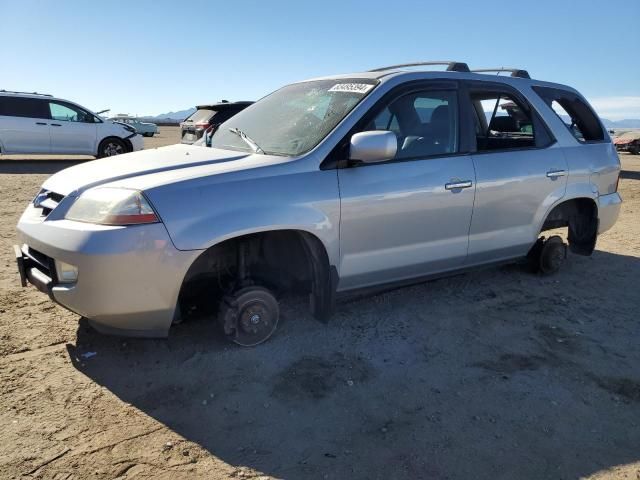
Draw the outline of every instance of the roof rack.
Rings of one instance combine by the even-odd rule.
[[[0,93],[10,93],[19,94],[38,95],[43,96],[52,97],[52,95],[35,92],[29,92],[13,91],[2,89],[1,88]]]
[[[499,67],[501,68],[497,68],[475,69],[471,71],[477,73],[486,73],[495,72],[498,74],[501,72],[510,72],[512,77],[523,78],[530,79],[531,78],[529,74],[526,70],[521,69],[509,68]]]
[[[471,72],[467,64],[462,62],[450,61],[429,61],[427,62],[421,62],[409,63],[387,66],[369,70],[371,72],[376,72],[388,70],[405,67],[422,66],[447,65],[447,71],[466,72]]]

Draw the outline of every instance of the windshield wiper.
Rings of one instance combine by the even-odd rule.
[[[261,147],[253,140],[249,137],[241,130],[237,128],[229,128],[229,131],[237,135],[248,145],[249,145],[254,153],[258,153],[265,154]]]

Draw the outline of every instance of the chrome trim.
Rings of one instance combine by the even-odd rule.
[[[451,190],[468,188],[472,187],[472,181],[468,180],[466,181],[458,181],[450,183],[445,184],[445,189],[447,190]]]
[[[566,175],[566,171],[564,170],[551,170],[547,172],[546,175],[549,178],[555,178],[562,177]]]

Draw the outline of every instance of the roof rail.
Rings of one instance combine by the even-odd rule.
[[[0,93],[10,93],[19,94],[38,95],[43,96],[52,97],[52,95],[35,92],[29,92],[13,91],[2,89],[1,88]]]
[[[450,61],[429,61],[427,62],[421,62],[409,63],[387,66],[369,70],[371,72],[376,72],[388,70],[405,67],[422,66],[447,65],[447,71],[470,72],[470,70],[467,64],[462,62]]]
[[[486,73],[495,72],[498,74],[501,72],[510,72],[512,77],[523,78],[530,79],[531,78],[529,74],[526,70],[521,69],[509,68],[499,67],[501,68],[497,68],[475,69],[471,71],[477,73]]]

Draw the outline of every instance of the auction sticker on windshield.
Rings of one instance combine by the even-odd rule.
[[[371,84],[359,83],[340,83],[342,84],[337,84],[332,87],[327,91],[332,92],[345,92],[365,94],[375,86]]]

